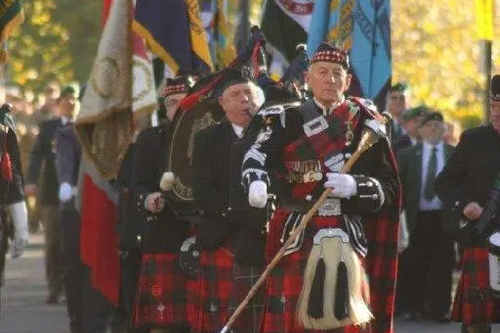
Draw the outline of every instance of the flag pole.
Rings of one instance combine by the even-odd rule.
[[[488,123],[490,116],[490,109],[489,96],[492,65],[492,45],[494,25],[493,23],[494,17],[494,0],[475,0],[476,10],[476,26],[479,50],[480,50],[479,63],[479,69],[486,81],[485,87],[482,98],[483,102],[483,110],[484,114],[483,123]]]

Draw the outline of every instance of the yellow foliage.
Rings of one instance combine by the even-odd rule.
[[[474,1],[452,0],[414,0],[412,1],[392,1],[392,16],[391,20],[393,73],[393,82],[406,81],[410,83],[413,100],[413,104],[426,104],[443,112],[447,117],[463,121],[466,117],[483,117],[482,101],[484,96],[485,78],[480,72],[479,63],[480,52],[475,32]],[[493,49],[493,73],[498,73],[500,69],[500,50],[494,42]],[[500,40],[500,6],[498,6],[495,15],[496,26],[494,30],[496,34],[496,40]]]

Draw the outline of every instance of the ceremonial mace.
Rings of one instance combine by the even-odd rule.
[[[231,316],[226,324],[219,333],[228,333],[230,329],[253,297],[256,293],[258,289],[265,281],[272,271],[283,257],[288,248],[306,227],[308,223],[325,201],[333,189],[327,188],[309,211],[303,216],[299,225],[290,235],[284,244],[272,260],[267,266],[265,270],[250,290],[243,301],[239,305]],[[348,173],[352,167],[364,152],[365,152],[378,142],[382,136],[385,136],[384,124],[384,120],[379,121],[371,119],[365,122],[366,127],[363,132],[360,142],[356,150],[345,164],[339,173]]]

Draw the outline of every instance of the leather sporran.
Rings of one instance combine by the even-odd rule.
[[[198,245],[196,241],[196,237],[190,237],[181,245],[178,262],[181,269],[183,273],[187,276],[192,279],[197,279],[199,274],[200,266],[200,256],[201,252]]]

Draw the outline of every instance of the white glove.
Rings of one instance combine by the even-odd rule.
[[[267,188],[267,184],[263,181],[259,180],[252,182],[249,187],[249,192],[248,199],[249,203],[252,207],[259,208],[264,208],[266,205],[268,198]]]
[[[59,191],[59,199],[61,202],[65,202],[70,201],[73,195],[73,189],[71,185],[69,183],[65,182],[61,184]]]
[[[28,214],[27,207],[25,201],[19,201],[21,202],[14,203],[7,206],[7,211],[13,223],[14,227],[14,238],[12,244],[12,257],[13,259],[21,257],[24,251],[25,246],[29,243],[28,220]]]
[[[353,176],[347,174],[331,173],[327,173],[327,180],[324,185],[327,188],[332,188],[332,192],[328,196],[338,198],[349,198],[357,194],[357,185],[355,180]]]
[[[398,242],[398,252],[400,253],[404,252],[409,245],[409,239],[410,237],[407,226],[406,211],[402,211],[400,217],[399,231]]]

